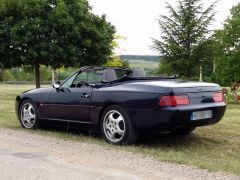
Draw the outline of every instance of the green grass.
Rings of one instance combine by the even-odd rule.
[[[97,136],[95,137],[79,134],[70,134],[66,132],[44,130],[32,131],[34,133],[53,136],[59,138],[70,140],[92,143],[96,143],[111,148],[143,154],[147,156],[153,157],[158,160],[163,161],[192,165],[210,170],[211,171],[223,171],[235,174],[240,175],[240,105],[229,105],[224,119],[219,123],[213,126],[198,128],[192,135],[184,137],[179,137],[168,135],[155,135],[140,137],[140,140],[133,146],[113,146],[107,144]],[[35,86],[23,85],[0,85],[0,127],[11,128],[20,128],[19,124],[15,115],[14,104],[14,99],[18,93],[34,87]]]

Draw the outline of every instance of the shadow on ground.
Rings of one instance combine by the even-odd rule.
[[[184,148],[193,146],[210,145],[214,145],[215,147],[220,146],[223,142],[218,140],[218,139],[198,134],[195,132],[185,136],[181,135],[181,136],[174,135],[167,133],[152,133],[142,134],[140,135],[138,140],[134,145],[135,147],[142,146],[140,147],[144,147],[159,148],[157,147],[174,148],[182,147]],[[50,132],[55,131],[67,136],[71,136],[72,134],[75,138],[76,137],[80,136],[86,138],[91,138],[97,141],[101,141],[104,142],[100,134],[87,131],[79,130],[73,130],[67,131],[62,129],[56,128],[43,128],[44,131]]]

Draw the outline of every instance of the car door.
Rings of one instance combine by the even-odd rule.
[[[85,77],[87,72],[83,72],[78,74],[78,73],[74,75],[70,78],[64,83],[63,83],[59,89],[54,89],[51,93],[49,99],[48,105],[49,113],[49,119],[56,120],[65,120],[81,122],[88,122],[89,120],[89,108],[91,101],[92,92],[93,88],[89,85],[84,84],[83,81],[86,81]],[[83,84],[78,84],[78,82],[82,83]]]

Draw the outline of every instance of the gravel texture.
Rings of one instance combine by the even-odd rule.
[[[183,165],[178,165],[171,163],[160,162],[148,157],[123,151],[120,151],[99,145],[74,141],[64,141],[64,140],[47,136],[43,136],[17,130],[0,129],[0,180],[9,180],[13,179],[24,180],[56,180],[62,180],[97,179],[121,179],[125,180],[144,179],[168,179],[172,180],[177,179],[192,180],[197,179],[201,179],[205,180],[210,179],[217,179],[222,180],[228,179],[235,180],[240,179],[240,177],[229,175],[221,172],[215,173],[189,166]]]

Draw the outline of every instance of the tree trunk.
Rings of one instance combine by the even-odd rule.
[[[56,83],[55,82],[55,75],[53,67],[52,69],[52,84]]]
[[[4,72],[2,71],[4,70],[0,68],[0,82],[3,81],[3,74]]]
[[[35,64],[35,76],[36,88],[40,88],[40,65],[39,64]]]
[[[213,64],[213,74],[217,73],[216,72],[216,59],[214,57]]]
[[[52,84],[54,84],[57,79],[57,74],[56,70],[52,68]]]

